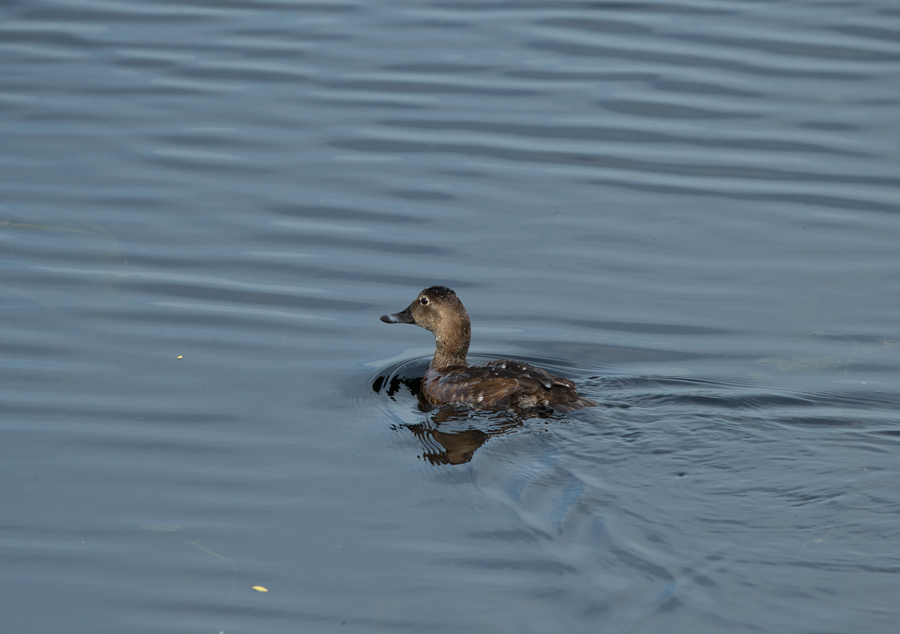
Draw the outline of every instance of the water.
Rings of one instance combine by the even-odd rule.
[[[4,632],[598,632],[895,632],[900,581],[900,328],[900,177],[900,13],[892,2],[425,3],[12,1],[10,2],[0,7],[0,450],[4,509],[0,530],[0,620]],[[433,283],[455,288],[473,319],[472,361],[517,357],[570,377],[599,408],[530,418],[463,410],[419,411],[413,391],[434,347],[429,332],[379,322]]]

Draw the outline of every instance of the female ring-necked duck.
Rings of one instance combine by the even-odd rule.
[[[436,351],[422,382],[422,394],[431,404],[456,404],[488,408],[507,407],[521,409],[544,405],[564,412],[598,405],[594,401],[580,396],[571,381],[525,363],[511,360],[496,360],[480,366],[469,366],[466,359],[471,337],[470,319],[464,307],[453,290],[442,286],[433,286],[422,291],[416,299],[404,311],[380,317],[383,322],[415,324],[432,332],[436,339]]]

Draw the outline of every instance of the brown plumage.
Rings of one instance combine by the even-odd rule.
[[[422,380],[422,394],[432,404],[457,404],[487,408],[507,407],[519,409],[541,406],[548,406],[563,412],[596,406],[596,402],[580,396],[571,381],[520,361],[498,360],[479,366],[469,366],[466,357],[471,337],[471,328],[468,314],[453,290],[441,286],[434,286],[424,290],[404,311],[380,317],[385,323],[408,323],[420,326],[432,332],[436,339],[436,350],[431,363]]]

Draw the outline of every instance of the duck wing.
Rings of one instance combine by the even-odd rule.
[[[427,398],[434,403],[464,403],[476,406],[493,407],[521,388],[516,378],[500,376],[494,369],[484,366],[469,366],[441,376],[430,377],[427,371],[425,377]]]
[[[564,412],[595,406],[595,402],[580,396],[574,384],[570,380],[553,375],[545,370],[519,361],[509,360],[496,360],[480,366],[459,366],[443,373],[427,370],[423,383],[423,391],[430,402],[437,404],[456,403],[479,407],[510,406],[516,408],[528,408],[543,405]]]
[[[596,406],[596,402],[580,396],[574,383],[568,379],[554,375],[543,369],[520,361],[510,360],[496,360],[488,363],[481,367],[493,369],[502,375],[512,375],[519,386],[519,397],[511,399],[519,406],[528,407],[539,405],[545,405],[562,412],[577,410],[587,407]]]

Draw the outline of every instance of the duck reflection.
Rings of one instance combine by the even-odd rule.
[[[493,437],[510,433],[523,426],[525,418],[550,417],[553,413],[529,409],[527,417],[521,412],[509,409],[493,410],[474,410],[468,407],[448,405],[436,406],[429,403],[421,393],[421,378],[406,377],[395,374],[388,377],[378,376],[372,384],[372,390],[392,398],[402,391],[407,391],[417,399],[418,409],[426,415],[422,423],[397,425],[393,428],[409,430],[418,441],[422,450],[420,457],[433,465],[460,465],[471,461],[476,451]]]
[[[420,457],[433,465],[459,465],[471,461],[475,451],[493,437],[508,433],[522,426],[522,421],[515,417],[510,420],[496,421],[488,425],[487,429],[479,429],[471,427],[459,429],[459,424],[473,424],[472,412],[463,408],[441,407],[433,412],[420,424],[403,426],[413,434],[420,444],[423,451]]]

